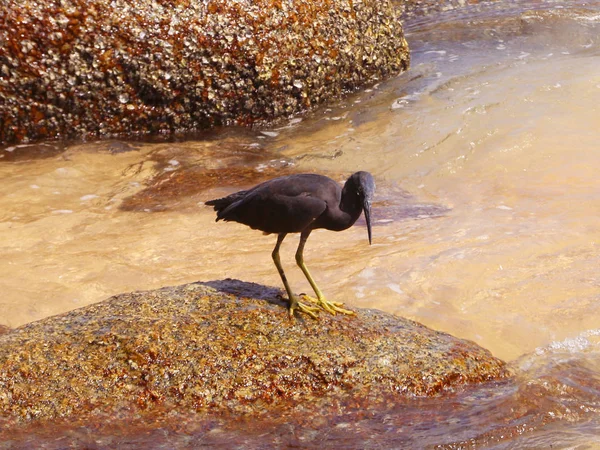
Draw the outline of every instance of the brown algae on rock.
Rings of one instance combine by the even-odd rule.
[[[327,396],[349,395],[363,402],[368,398],[388,397],[434,396],[462,385],[503,378],[508,375],[505,364],[477,345],[430,329],[417,323],[375,310],[357,310],[357,317],[351,318],[321,314],[319,321],[300,317],[293,322],[289,320],[286,305],[277,299],[278,290],[234,280],[223,280],[119,295],[102,302],[26,325],[0,336],[0,410],[4,417],[50,419],[75,415],[80,418],[91,412],[146,411],[222,411],[251,414],[287,401],[308,402]]]

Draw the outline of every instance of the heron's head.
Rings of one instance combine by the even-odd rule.
[[[375,191],[375,182],[373,177],[370,173],[363,171],[359,171],[352,175],[357,189],[357,193],[361,200],[367,226],[369,242],[371,244],[372,239],[371,222],[370,214],[371,212],[371,206]]]

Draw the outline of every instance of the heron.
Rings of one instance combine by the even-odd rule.
[[[248,190],[239,191],[225,197],[208,201],[204,204],[214,207],[217,213],[216,222],[221,220],[237,222],[268,234],[277,234],[277,242],[271,254],[288,296],[289,302],[289,316],[293,319],[296,309],[316,319],[319,311],[324,310],[333,315],[337,313],[353,315],[353,311],[343,308],[343,303],[327,300],[311,275],[304,261],[303,253],[306,242],[312,231],[316,229],[325,229],[335,231],[342,231],[352,226],[364,211],[367,228],[369,245],[372,241],[371,220],[371,206],[375,190],[375,183],[372,175],[364,170],[351,175],[342,187],[335,181],[329,177],[317,174],[296,174],[278,177],[264,182]],[[279,252],[282,243],[288,233],[300,233],[300,240],[295,256],[296,262],[304,274],[315,293],[316,298],[302,294],[302,299],[308,300],[318,306],[314,307],[303,302],[293,293],[281,264]]]

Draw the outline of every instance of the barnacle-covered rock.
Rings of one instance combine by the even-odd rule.
[[[369,408],[369,399],[404,399],[416,396],[435,396],[461,386],[505,377],[507,373],[504,363],[476,344],[434,331],[415,322],[374,310],[357,310],[357,317],[321,315],[319,321],[302,316],[290,322],[286,305],[277,299],[278,290],[234,280],[224,280],[119,295],[102,302],[18,328],[0,336],[0,418],[53,418],[75,416],[79,419],[90,413],[138,412],[183,411],[215,411],[254,414],[289,401],[311,404],[319,399],[351,396]]]
[[[40,138],[102,136],[118,134],[184,131],[226,124],[247,124],[269,121],[307,109],[361,85],[400,72],[408,66],[409,56],[397,8],[388,0],[88,0],[5,0],[0,7],[0,143],[22,142]]]

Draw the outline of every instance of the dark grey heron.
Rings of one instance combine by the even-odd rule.
[[[371,173],[360,171],[353,174],[342,187],[332,179],[318,174],[298,174],[279,177],[262,183],[248,190],[240,191],[223,198],[207,201],[207,205],[213,206],[217,214],[216,220],[234,221],[262,231],[266,234],[276,233],[278,237],[272,256],[288,295],[289,299],[289,313],[292,318],[296,308],[316,319],[319,308],[302,303],[291,290],[280,261],[279,250],[284,239],[288,233],[300,233],[300,241],[295,255],[296,261],[316,294],[317,299],[307,296],[302,296],[315,303],[329,313],[353,314],[355,312],[342,308],[343,303],[327,301],[304,263],[303,253],[305,244],[312,230],[320,228],[336,231],[342,231],[353,225],[364,211],[367,227],[369,243],[371,243],[371,230],[370,211],[375,189],[375,183]]]

